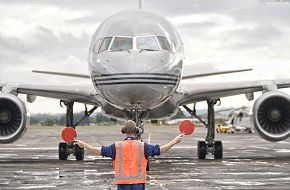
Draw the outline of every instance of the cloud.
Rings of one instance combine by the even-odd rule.
[[[88,50],[88,46],[90,42],[90,36],[84,33],[81,37],[77,37],[70,33],[60,33],[56,35],[50,30],[46,28],[38,26],[34,31],[35,35],[31,35],[24,38],[20,37],[3,36],[5,35],[0,36],[0,47],[2,51],[8,53],[12,53],[18,57],[26,57],[31,59],[36,56],[37,57],[43,57],[47,58],[52,62],[61,59],[70,55],[74,55],[78,57],[82,57],[87,54]]]
[[[249,21],[259,23],[269,24],[273,24],[274,23],[278,25],[284,25],[284,26],[289,24],[290,12],[289,13],[290,3],[264,3],[261,1],[257,1],[253,3],[251,3],[246,7],[234,10],[236,11],[232,13],[232,16],[236,19],[242,21],[240,22]]]
[[[173,0],[157,0],[159,1],[153,0],[143,0],[144,10],[146,10],[152,12],[157,13],[160,15],[168,17],[173,16],[186,14],[197,13],[199,10],[199,5],[198,1],[186,0],[179,1]]]
[[[194,63],[196,64],[188,65],[184,65],[183,71],[183,75],[185,76],[188,75],[192,75],[202,73],[215,72],[219,70],[216,65],[215,63]]]
[[[278,28],[271,25],[268,25],[260,24],[256,26],[251,28],[245,28],[247,27],[235,29],[227,33],[227,37],[223,44],[221,44],[221,48],[227,47],[228,48],[234,48],[239,50],[243,49],[264,48],[270,46],[274,42],[280,39],[282,35],[282,31]]]
[[[35,34],[24,38],[20,38],[8,36],[0,36],[0,66],[1,64],[0,77],[0,81],[20,81],[33,82],[38,81],[39,77],[47,78],[46,82],[50,83],[70,81],[72,79],[63,79],[62,77],[54,78],[31,73],[31,70],[35,69],[59,71],[67,71],[68,68],[70,72],[88,73],[87,68],[86,59],[88,55],[88,51],[90,40],[90,36],[84,33],[81,37],[77,37],[70,33],[64,33],[54,34],[53,31],[43,27],[36,27],[34,33]],[[73,81],[78,82],[78,79]],[[7,74],[11,72],[11,75]]]

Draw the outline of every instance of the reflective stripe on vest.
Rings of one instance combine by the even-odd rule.
[[[145,183],[146,181],[146,169],[147,161],[145,158],[143,150],[144,150],[144,144],[134,140],[129,140],[120,143],[116,143],[115,145],[116,149],[116,158],[114,162],[116,184],[126,184]],[[130,144],[134,146],[131,146],[134,148],[133,152],[137,152],[138,155],[137,158],[133,156],[133,159],[137,159],[137,160],[133,160],[134,164],[137,161],[137,165],[132,168],[125,168],[129,166],[127,162],[127,165],[123,163],[124,155],[127,156],[129,155],[129,151],[124,154],[123,150],[124,152],[123,146],[130,146]],[[123,170],[125,170],[128,169],[128,171],[126,171],[126,174],[131,174],[130,176],[126,176],[122,174]],[[137,150],[136,149],[136,145],[138,145]]]

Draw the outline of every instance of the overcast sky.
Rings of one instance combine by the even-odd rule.
[[[216,77],[211,77],[195,80],[191,82],[204,82],[221,81],[289,78],[290,66],[290,3],[267,0],[221,1],[167,0],[144,0],[143,9],[165,17],[175,26],[180,33],[185,46],[185,74],[190,74],[221,70],[249,68],[254,68],[253,72]],[[90,83],[88,80],[36,74],[31,73],[32,69],[59,71],[67,72],[88,73],[87,62],[88,50],[91,37],[101,22],[109,16],[120,11],[138,9],[138,0],[56,0],[0,0],[0,82],[7,82],[67,83]],[[64,112],[64,109],[59,108],[57,101],[39,98],[34,104],[28,104],[29,109],[32,113],[39,112]],[[224,98],[222,106],[241,105],[248,104],[245,98]]]

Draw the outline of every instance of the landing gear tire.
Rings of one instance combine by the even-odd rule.
[[[75,146],[75,154],[76,160],[84,160],[84,148],[80,148],[76,143]]]
[[[214,155],[214,159],[222,159],[223,155],[223,151],[222,142],[220,141],[215,141],[214,144],[214,151],[213,149],[214,153],[213,151]]]
[[[198,141],[198,148],[197,146],[198,150],[198,158],[201,159],[205,159],[206,157],[207,149],[205,141]]]
[[[68,152],[66,151],[68,151],[68,147],[67,143],[63,142],[60,142],[59,145],[59,151],[58,149],[59,156],[59,160],[67,160],[68,156]]]

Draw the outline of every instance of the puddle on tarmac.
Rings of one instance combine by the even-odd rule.
[[[274,151],[276,151],[278,153],[290,153],[290,150],[288,149],[274,149]]]

